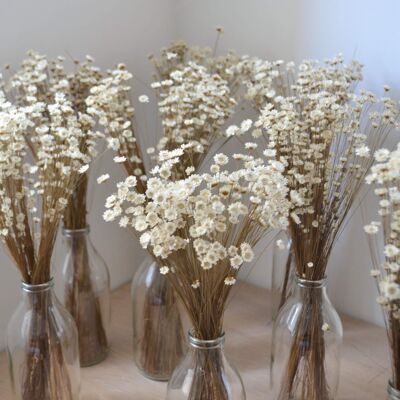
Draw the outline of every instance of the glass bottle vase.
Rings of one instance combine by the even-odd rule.
[[[273,342],[275,361],[272,368],[274,400],[334,400],[336,395],[339,381],[340,356],[343,334],[341,320],[326,294],[326,280],[316,281],[305,280],[296,277],[296,285],[293,293],[283,306],[278,314],[274,324]]]
[[[32,285],[22,283],[22,300],[9,322],[7,332],[7,349],[12,390],[15,400],[78,400],[80,387],[80,373],[77,329],[73,319],[66,309],[58,301],[53,291],[53,281],[44,284]]]
[[[73,317],[77,326],[79,338],[79,348],[81,367],[94,365],[102,361],[107,357],[109,350],[109,330],[111,309],[110,300],[110,280],[109,271],[105,262],[94,247],[90,239],[90,228],[81,229],[62,229],[63,241],[66,252],[62,265],[60,280],[63,285],[60,289],[62,302]]]
[[[225,355],[224,348],[224,335],[214,340],[201,340],[196,338],[189,334],[189,349],[186,355],[177,367],[168,383],[167,395],[166,400],[245,400],[246,397],[242,380],[236,369],[230,364]]]
[[[389,380],[387,390],[388,396],[388,400],[400,400],[400,391],[394,388],[394,387],[390,381]]]
[[[133,346],[135,363],[141,372],[147,377],[154,380],[167,381],[186,351],[186,342],[179,303],[172,287],[165,276],[160,273],[158,265],[151,258],[146,258],[136,272],[132,282],[133,328]]]

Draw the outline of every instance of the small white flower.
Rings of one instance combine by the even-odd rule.
[[[365,145],[364,145],[357,148],[356,148],[355,152],[357,156],[362,157],[368,157],[370,152],[370,149]]]
[[[384,250],[384,254],[389,258],[397,256],[400,252],[398,248],[395,245],[389,244],[385,246]]]
[[[240,128],[240,129],[242,132],[246,132],[251,128],[252,124],[252,120],[251,119],[247,119],[243,121],[242,122]]]
[[[364,225],[364,231],[368,234],[376,234],[379,230],[378,226],[375,224]]]
[[[227,164],[229,160],[227,156],[226,155],[222,153],[219,153],[214,156],[214,162],[218,165],[225,165]]]
[[[110,175],[108,174],[104,174],[100,175],[97,179],[97,183],[100,184],[106,181],[110,178]]]
[[[170,60],[171,60],[177,57],[177,54],[173,52],[167,52],[166,55],[167,59]]]
[[[166,275],[169,271],[169,267],[167,266],[163,266],[160,268],[160,272],[162,275]]]
[[[149,103],[149,98],[148,96],[143,94],[144,95],[140,95],[138,98],[139,102],[142,103]]]
[[[122,156],[115,156],[113,159],[115,163],[124,163],[126,161],[126,157]]]
[[[231,137],[235,135],[239,132],[239,127],[234,125],[229,126],[226,130],[226,135],[227,137]]]
[[[155,153],[155,149],[154,147],[150,147],[146,149],[147,154],[148,154],[150,155]]]
[[[325,332],[329,331],[330,330],[330,326],[329,324],[325,322],[322,326],[322,330]]]
[[[390,151],[387,149],[382,148],[382,149],[377,150],[374,154],[374,157],[377,162],[385,162],[388,158],[390,155]]]
[[[191,284],[191,287],[195,289],[199,288],[200,286],[200,282],[201,281],[197,280]]]
[[[82,174],[86,173],[88,171],[89,167],[89,166],[87,163],[86,165],[82,165],[79,170],[79,173]]]
[[[232,277],[226,277],[224,281],[225,285],[230,286],[234,285],[236,282],[236,278]]]

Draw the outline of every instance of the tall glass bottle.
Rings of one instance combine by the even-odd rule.
[[[110,280],[109,271],[105,262],[94,247],[90,238],[90,230],[88,226],[84,229],[62,229],[63,241],[66,252],[63,260],[60,281],[62,282],[61,293],[62,302],[73,317],[78,328],[80,361],[82,367],[90,366],[99,363],[107,357],[109,350],[109,331],[111,307],[110,302]]]
[[[177,367],[168,383],[167,395],[166,400],[245,400],[246,398],[243,383],[239,374],[235,368],[230,364],[225,355],[224,348],[225,337],[222,336],[214,340],[201,340],[196,338],[189,334],[189,349],[185,357]]]
[[[144,261],[136,272],[132,284],[133,326],[133,337],[134,359],[137,366],[144,375],[151,379],[165,381],[169,379],[173,371],[185,352],[186,348],[186,342],[183,328],[180,308],[175,293],[164,275],[160,273],[159,266],[149,258]]]
[[[336,395],[339,381],[340,355],[343,333],[341,321],[326,293],[326,280],[316,281],[306,280],[296,277],[296,285],[293,293],[279,312],[274,325],[274,348],[275,360],[273,368],[274,400],[334,400]]]
[[[73,319],[67,311],[59,302],[53,292],[53,281],[37,285],[22,284],[22,300],[9,322],[7,332],[7,349],[12,389],[15,400],[78,400],[80,387],[80,372],[77,329]]]

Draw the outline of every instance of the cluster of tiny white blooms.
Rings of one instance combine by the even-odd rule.
[[[136,139],[133,128],[134,109],[130,101],[129,96],[130,87],[127,83],[133,76],[127,71],[125,65],[119,64],[117,68],[109,72],[107,76],[102,79],[97,86],[91,87],[90,94],[86,100],[89,113],[97,119],[98,123],[102,126],[107,137],[108,147],[119,155],[113,159],[118,163],[123,163],[125,168],[129,174],[145,179],[144,175],[145,171],[140,148]],[[140,102],[148,102],[148,97],[143,95]],[[144,191],[144,185],[141,183],[141,190]]]
[[[400,319],[400,143],[395,150],[391,152],[386,149],[381,149],[375,152],[375,158],[376,162],[371,168],[370,174],[366,178],[367,183],[375,185],[375,193],[379,200],[379,209],[380,221],[374,221],[364,227],[366,233],[377,239],[371,242],[375,243],[377,248],[371,250],[379,251],[380,244],[383,245],[383,256],[384,261],[380,264],[375,266],[371,274],[379,283],[380,296],[378,297],[378,301],[390,314],[394,319]],[[377,259],[382,259],[382,257],[377,257]]]
[[[202,65],[206,64],[211,54],[211,49],[207,47],[203,48],[193,46],[191,47],[181,40],[171,42],[169,46],[162,48],[158,57],[151,55],[149,58],[153,65],[155,70],[155,79],[158,81],[169,80],[171,72],[185,68],[188,62],[194,62]]]
[[[118,190],[107,199],[104,217],[106,221],[118,220],[121,226],[132,227],[140,233],[140,242],[143,247],[149,250],[165,264],[174,265],[173,259],[179,251],[195,255],[200,269],[207,270],[223,265],[228,265],[227,274],[224,278],[235,277],[242,263],[253,261],[253,247],[264,233],[271,228],[286,228],[290,204],[287,198],[287,183],[282,174],[284,166],[278,162],[266,162],[248,155],[236,155],[236,161],[242,161],[243,167],[229,173],[228,166],[228,157],[223,154],[216,154],[209,173],[199,174],[191,174],[187,178],[175,181],[163,176],[163,171],[180,162],[183,150],[163,153],[164,163],[153,170],[154,176],[149,179],[146,194],[136,191],[137,180],[131,176],[117,185]],[[196,277],[188,281],[193,288],[197,288],[202,283],[200,271]],[[235,283],[229,278],[225,284],[230,285]]]
[[[74,74],[66,73],[61,56],[55,60],[49,60],[44,56],[31,51],[18,70],[6,81],[0,82],[0,177],[0,229],[1,235],[17,264],[24,273],[24,280],[41,279],[34,276],[36,266],[40,265],[49,268],[52,250],[59,222],[68,204],[69,199],[81,177],[87,170],[90,162],[96,154],[96,140],[103,136],[94,130],[94,119],[84,111],[84,98],[90,86],[96,83],[99,78],[98,70],[91,65],[92,60],[89,58],[79,66]]]
[[[236,92],[241,83],[239,77],[237,65],[241,59],[234,51],[229,51],[228,53],[216,56],[212,56],[212,50],[207,47],[203,48],[194,46],[188,46],[184,41],[176,41],[171,43],[168,47],[161,49],[159,57],[150,56],[150,59],[155,69],[155,80],[160,81],[169,80],[172,72],[177,70],[181,70],[185,68],[189,62],[193,62],[199,65],[205,66],[210,74],[215,73],[227,82],[232,93]]]
[[[385,139],[389,131],[397,126],[398,108],[396,102],[387,97],[380,99],[370,92],[353,93],[351,83],[357,78],[357,74],[342,68],[335,69],[333,61],[331,69],[305,62],[303,73],[299,73],[290,83],[290,89],[287,96],[271,94],[272,99],[262,107],[259,118],[253,125],[252,137],[256,141],[263,141],[263,153],[266,158],[280,161],[285,167],[285,175],[288,179],[290,191],[289,195],[293,206],[291,234],[293,241],[298,241],[298,246],[310,246],[310,254],[305,258],[297,261],[300,275],[309,278],[319,271],[324,272],[328,258],[337,234],[362,184],[373,159],[372,153]],[[335,76],[335,70],[338,75],[333,90],[329,73]],[[313,263],[313,268],[308,268],[309,262]],[[249,148],[255,149],[255,145],[251,143]],[[317,241],[320,247],[311,245]],[[237,128],[235,134],[242,133]]]
[[[189,62],[183,69],[173,71],[168,79],[157,83],[152,87],[158,87],[160,100],[158,104],[163,126],[163,136],[159,142],[158,147],[160,151],[174,149],[183,144],[187,144],[185,151],[187,155],[179,165],[179,177],[185,176],[184,171],[190,165],[199,165],[199,160],[203,159],[205,154],[219,136],[223,136],[222,127],[226,121],[232,114],[236,102],[231,96],[230,90],[226,82],[217,74],[209,74],[204,66]]]
[[[260,111],[267,103],[275,102],[275,97],[295,95],[300,84],[303,94],[306,88],[311,93],[317,93],[322,90],[335,94],[343,102],[348,100],[349,89],[351,89],[354,83],[362,79],[362,65],[357,61],[351,61],[348,65],[344,64],[343,58],[340,54],[330,60],[326,60],[324,64],[321,64],[317,61],[303,61],[298,67],[292,62],[285,63],[281,60],[271,62],[257,58],[243,57],[241,61],[237,64],[238,74],[242,77],[246,90],[246,96],[254,105]]]

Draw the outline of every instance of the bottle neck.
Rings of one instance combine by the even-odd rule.
[[[68,229],[64,227],[62,229],[62,235],[67,238],[74,238],[85,237],[89,235],[90,231],[90,227],[88,224],[85,228],[79,229]]]
[[[53,294],[54,282],[53,277],[51,280],[45,283],[39,284],[30,284],[23,282],[21,284],[22,294],[24,301],[28,301],[32,304],[41,303],[43,300],[51,298]]]
[[[296,293],[301,296],[302,295],[308,293],[313,293],[316,295],[325,295],[326,293],[326,286],[327,282],[326,278],[325,278],[321,280],[309,280],[301,278],[297,275],[295,279],[296,285]]]
[[[208,350],[223,349],[224,344],[225,340],[225,334],[223,334],[218,338],[211,340],[204,340],[196,338],[190,333],[188,335],[190,347],[197,350]]]

